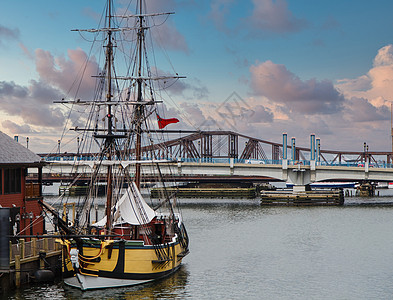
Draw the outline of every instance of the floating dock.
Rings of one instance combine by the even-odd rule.
[[[281,190],[283,191],[261,191],[261,205],[265,205],[267,206],[271,205],[282,206],[339,206],[344,204],[344,195],[343,190],[325,190],[311,191],[299,192],[287,191]]]
[[[176,194],[177,197],[182,198],[255,198],[257,193],[256,189],[255,187],[245,188],[237,187],[239,188],[203,188],[196,187],[192,188],[166,188],[168,194]],[[151,190],[151,198],[157,198],[162,197],[164,190],[163,188],[155,188]]]

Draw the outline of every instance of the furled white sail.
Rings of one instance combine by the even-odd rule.
[[[149,223],[156,215],[155,211],[146,203],[141,194],[139,190],[133,181],[129,187],[116,206],[116,210],[124,221],[129,224],[136,225],[140,225]]]
[[[149,206],[143,198],[140,192],[136,186],[134,182],[133,182],[115,206],[115,213],[113,223],[113,225],[124,223],[127,223],[133,225],[141,225],[149,223],[156,215],[155,211]],[[104,218],[97,222],[92,225],[96,227],[101,227],[105,226],[107,219],[105,215]]]

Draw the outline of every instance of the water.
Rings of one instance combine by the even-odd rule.
[[[65,286],[61,283],[28,287],[9,295],[9,299],[40,299],[44,298],[57,299],[393,299],[393,197],[388,195],[383,197],[367,198],[367,202],[375,205],[362,205],[365,199],[355,198],[347,198],[345,207],[261,207],[258,200],[226,199],[209,200],[199,199],[181,199],[181,206],[191,240],[190,253],[183,261],[183,266],[177,273],[170,277],[150,284],[134,287],[83,292]]]

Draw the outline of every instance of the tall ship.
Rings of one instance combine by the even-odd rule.
[[[173,161],[169,154],[164,151],[154,151],[153,144],[164,141],[165,133],[163,127],[179,120],[161,118],[158,110],[164,98],[165,83],[174,82],[183,76],[160,74],[159,68],[150,65],[151,46],[146,43],[153,40],[149,34],[151,27],[165,22],[171,13],[146,12],[146,0],[131,1],[137,5],[133,14],[126,10],[119,15],[112,0],[108,0],[105,4],[101,26],[95,29],[76,29],[84,37],[91,33],[93,42],[102,42],[103,64],[94,77],[96,82],[92,100],[81,99],[77,94],[56,102],[70,109],[71,124],[76,124],[71,129],[77,142],[79,156],[68,162],[76,178],[69,188],[83,177],[89,176],[86,186],[86,194],[76,199],[63,192],[55,206],[41,201],[42,206],[54,216],[55,225],[60,234],[58,241],[62,246],[62,268],[64,281],[67,285],[84,290],[127,286],[145,283],[169,275],[178,270],[184,257],[189,253],[189,240],[181,214],[174,195],[166,192],[166,179],[171,174],[168,170]],[[148,185],[159,186],[160,197],[152,202],[144,187]],[[105,206],[105,213],[98,218],[97,205]],[[70,207],[74,207],[75,218],[69,216]],[[165,164],[165,175],[161,170]],[[120,58],[122,64],[116,65]],[[103,189],[105,196],[100,195]]]

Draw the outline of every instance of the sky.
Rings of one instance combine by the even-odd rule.
[[[326,1],[290,0],[145,0],[152,12],[174,12],[153,37],[158,46],[156,62],[163,72],[174,71],[187,77],[168,89],[169,100],[163,108],[163,117],[179,117],[180,123],[170,125],[167,129],[230,130],[266,140],[281,142],[284,131],[291,137],[296,137],[298,146],[308,146],[309,137],[312,133],[321,138],[321,149],[362,151],[364,142],[368,143],[370,151],[391,151],[391,105],[393,98],[393,0],[336,0]],[[0,130],[11,136],[18,135],[22,144],[29,136],[29,148],[36,152],[51,152],[56,147],[58,136],[65,124],[66,113],[52,102],[66,96],[82,64],[88,59],[88,71],[96,70],[96,53],[89,57],[90,46],[87,37],[71,30],[96,28],[104,7],[104,0],[20,0],[16,1],[3,1],[0,13]],[[116,11],[124,11],[130,0],[114,0]],[[87,91],[93,87],[89,81],[83,88]]]

